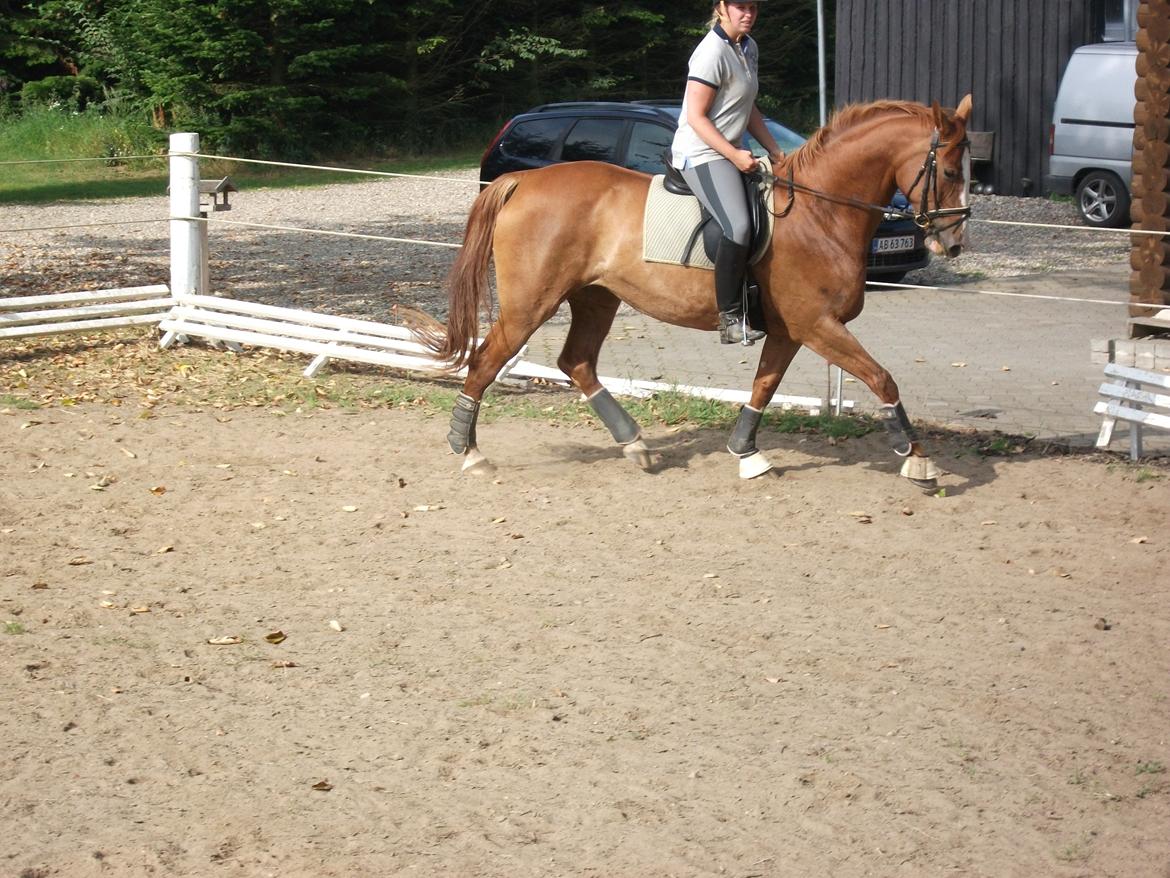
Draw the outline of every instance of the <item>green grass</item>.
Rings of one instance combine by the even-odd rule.
[[[21,623],[14,621],[6,621],[4,624],[4,633],[11,635],[20,635],[26,633],[26,629]]]
[[[40,408],[39,404],[31,400],[13,396],[9,394],[0,394],[0,407],[21,410],[36,410]]]
[[[0,163],[72,159],[102,159],[77,163],[0,165],[0,204],[52,202],[62,200],[95,199],[163,195],[167,186],[167,133],[152,128],[146,119],[132,114],[105,115],[95,112],[77,113],[37,106],[16,117],[0,117]],[[206,179],[230,176],[241,190],[260,188],[285,188],[376,180],[369,175],[295,168],[280,168],[237,162],[202,160],[199,173]],[[408,174],[438,172],[478,165],[480,149],[468,147],[440,155],[369,158],[348,157],[313,162],[318,165]],[[151,159],[123,159],[132,155],[159,156]]]

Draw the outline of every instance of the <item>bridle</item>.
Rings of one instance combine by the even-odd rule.
[[[936,207],[932,210],[929,206],[932,193],[936,206],[940,203],[938,180],[938,150],[951,146],[949,142],[940,141],[940,134],[937,128],[933,131],[930,147],[919,172],[905,197],[913,204],[913,192],[922,183],[922,189],[918,210],[901,210],[823,191],[795,182],[790,166],[787,176],[783,178],[770,174],[757,173],[746,175],[751,179],[788,189],[788,202],[780,212],[773,212],[773,217],[780,218],[786,216],[793,206],[796,191],[804,192],[820,199],[866,210],[878,211],[887,217],[912,220],[924,233],[936,235],[962,224],[971,214],[970,206],[947,208]],[[953,217],[954,221],[944,226],[936,226],[936,220]],[[969,140],[965,137],[956,144],[965,149],[969,148]]]
[[[937,152],[942,147],[948,147],[950,143],[940,142],[939,130],[935,128],[932,135],[931,145],[923,164],[909,191],[905,193],[908,200],[912,200],[912,193],[919,183],[923,184],[919,212],[910,217],[923,231],[932,231],[936,234],[958,226],[969,218],[971,211],[969,206],[950,208],[936,207],[933,211],[929,209],[929,196],[933,192],[935,204],[939,205]],[[956,217],[955,221],[942,228],[932,228],[936,219]],[[969,139],[965,137],[957,145],[966,150],[970,145]],[[910,211],[900,212],[909,215]],[[892,214],[900,213],[891,211]]]

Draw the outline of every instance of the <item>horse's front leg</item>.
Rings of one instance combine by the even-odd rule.
[[[770,471],[773,466],[756,447],[756,436],[763,412],[774,395],[785,372],[801,345],[780,332],[770,332],[765,342],[753,384],[750,402],[742,408],[727,446],[729,452],[739,459],[739,474],[742,479],[756,478]]]
[[[923,448],[901,402],[897,385],[890,374],[875,361],[843,324],[831,317],[824,317],[817,324],[815,330],[804,342],[808,347],[866,384],[882,403],[879,414],[887,430],[891,446],[897,456],[904,458],[901,475],[925,490],[932,491],[937,487],[937,479],[942,473],[934,464]]]

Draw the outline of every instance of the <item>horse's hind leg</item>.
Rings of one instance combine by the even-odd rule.
[[[569,298],[572,319],[563,349],[558,359],[558,366],[585,395],[594,411],[610,431],[615,440],[622,446],[623,454],[643,469],[650,469],[652,465],[650,453],[642,439],[640,426],[599,382],[596,369],[601,346],[610,329],[620,303],[618,299],[606,290],[596,287],[590,287],[580,291]]]
[[[462,472],[480,475],[491,473],[495,468],[478,449],[476,431],[479,409],[484,392],[493,382],[507,361],[517,353],[535,330],[555,312],[555,304],[539,312],[520,314],[503,311],[472,358],[464,384],[453,409],[447,438],[453,452],[463,456]]]
[[[937,487],[937,479],[942,473],[934,464],[919,441],[900,400],[898,387],[890,374],[876,362],[844,325],[834,319],[826,317],[817,324],[815,333],[803,341],[808,347],[866,384],[882,403],[879,413],[886,427],[890,442],[895,454],[905,459],[900,474],[925,490],[932,491]]]

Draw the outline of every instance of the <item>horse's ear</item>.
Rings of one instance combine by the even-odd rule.
[[[935,129],[942,131],[946,129],[947,117],[936,99],[931,105],[932,118]]]
[[[961,121],[965,124],[969,122],[973,105],[972,94],[967,94],[961,101],[955,113],[955,119]]]

